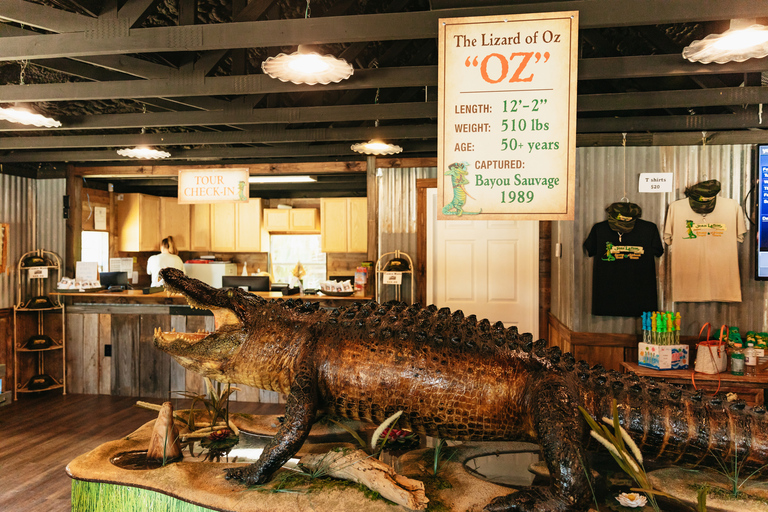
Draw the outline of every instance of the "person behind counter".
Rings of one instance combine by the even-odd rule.
[[[147,273],[152,275],[151,287],[163,286],[163,281],[159,277],[159,271],[164,268],[171,267],[178,269],[184,272],[184,267],[183,262],[178,255],[178,251],[172,236],[169,236],[161,241],[161,250],[160,254],[154,255],[149,258],[147,264]]]

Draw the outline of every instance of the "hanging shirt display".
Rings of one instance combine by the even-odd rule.
[[[594,225],[583,245],[584,249],[590,257],[594,257],[593,270],[592,303],[592,315],[640,317],[643,311],[658,310],[655,257],[661,256],[664,251],[658,228],[656,224],[635,218],[640,215],[640,208],[627,202],[637,209],[635,216],[631,221],[617,225],[615,214],[611,214],[611,207],[620,203],[616,203],[607,209],[612,218]]]
[[[664,233],[664,241],[670,246],[672,289],[672,300],[676,302],[704,302],[708,301],[741,302],[741,293],[738,260],[738,242],[743,242],[747,230],[744,214],[738,202],[728,198],[717,197],[715,206],[710,213],[697,213],[692,207],[688,198],[675,201],[669,206]],[[707,209],[696,208],[701,212]]]

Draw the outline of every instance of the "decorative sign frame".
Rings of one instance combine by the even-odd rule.
[[[249,168],[212,168],[210,169],[183,169],[178,171],[178,204],[196,204],[226,202],[249,202]]]
[[[483,17],[439,19],[438,220],[573,220],[575,203],[575,155],[578,11]]]

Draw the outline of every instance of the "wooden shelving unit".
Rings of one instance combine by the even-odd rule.
[[[14,384],[13,388],[14,400],[18,398],[18,393],[32,393],[60,389],[66,394],[65,312],[63,304],[54,296],[49,296],[46,292],[46,284],[51,279],[59,281],[61,268],[61,258],[52,252],[39,249],[24,254],[18,261],[18,271],[17,304],[13,306],[14,320],[14,341],[13,348],[14,370]],[[50,345],[37,348],[30,348],[30,338],[44,335],[51,339]],[[29,258],[40,258],[41,264],[27,265]]]

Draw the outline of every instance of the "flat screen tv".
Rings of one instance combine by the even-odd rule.
[[[270,287],[269,276],[222,276],[222,288],[233,288],[237,287],[245,289],[248,291],[269,291]]]
[[[100,272],[99,275],[100,283],[104,288],[114,287],[118,286],[128,290],[129,286],[128,276],[127,272]]]
[[[768,144],[757,146],[757,150],[755,171],[757,175],[755,180],[756,184],[755,194],[756,202],[756,211],[757,235],[756,246],[755,277],[759,280],[768,280]]]

